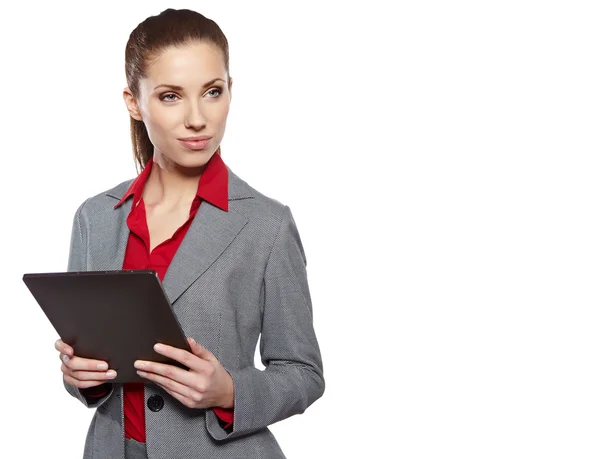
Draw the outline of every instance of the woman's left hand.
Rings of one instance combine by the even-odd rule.
[[[162,344],[157,344],[154,348],[156,352],[179,362],[188,367],[189,371],[172,365],[148,361],[137,360],[134,365],[139,375],[157,384],[187,407],[192,408],[209,408],[216,407],[228,409],[234,407],[234,390],[233,381],[230,375],[222,366],[212,353],[197,343],[191,338],[187,338],[193,354],[185,350]]]

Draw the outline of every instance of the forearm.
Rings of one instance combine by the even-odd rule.
[[[215,415],[208,413],[207,421],[209,430],[215,439],[220,440],[234,438],[263,428],[296,414],[302,413],[323,394],[325,387],[324,377],[321,368],[286,362],[271,363],[264,371],[253,367],[230,371],[234,382],[234,389],[235,404],[233,420],[233,431],[228,434],[219,425]]]

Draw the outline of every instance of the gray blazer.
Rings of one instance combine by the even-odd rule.
[[[290,208],[258,192],[228,169],[229,212],[203,201],[163,280],[163,286],[185,333],[212,352],[231,375],[234,383],[234,429],[229,433],[222,429],[213,409],[189,409],[155,384],[145,384],[145,401],[155,394],[163,398],[165,406],[159,411],[152,411],[145,405],[148,459],[203,458],[285,458],[284,454],[267,426],[303,411],[323,394],[325,388],[321,355],[313,327],[311,299],[307,279],[305,254]],[[74,217],[68,265],[68,271],[117,270],[122,268],[129,231],[126,222],[132,203],[131,198],[118,208],[113,208],[129,187],[131,180],[82,202]],[[97,400],[88,399],[75,387],[65,383],[66,390],[88,407],[96,409],[86,437],[84,459],[124,459],[123,393],[121,384],[113,383],[109,394]],[[254,355],[259,336],[261,360],[267,369],[261,371],[254,366]]]

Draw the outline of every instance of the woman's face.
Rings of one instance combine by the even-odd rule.
[[[144,122],[151,141],[154,146],[154,160],[163,164],[184,167],[200,167],[205,165],[219,146],[224,136],[231,98],[231,81],[225,68],[222,54],[218,48],[210,43],[197,42],[179,48],[171,47],[164,50],[147,68],[147,77],[140,80],[139,99],[136,101],[128,87],[124,91],[124,98],[129,111],[133,118]],[[180,139],[201,136],[210,136],[207,143],[186,144]]]

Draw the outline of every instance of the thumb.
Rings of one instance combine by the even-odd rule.
[[[192,338],[188,336],[188,342],[190,346],[192,353],[197,356],[204,360],[213,361],[217,360],[215,356],[210,351],[199,344]]]

